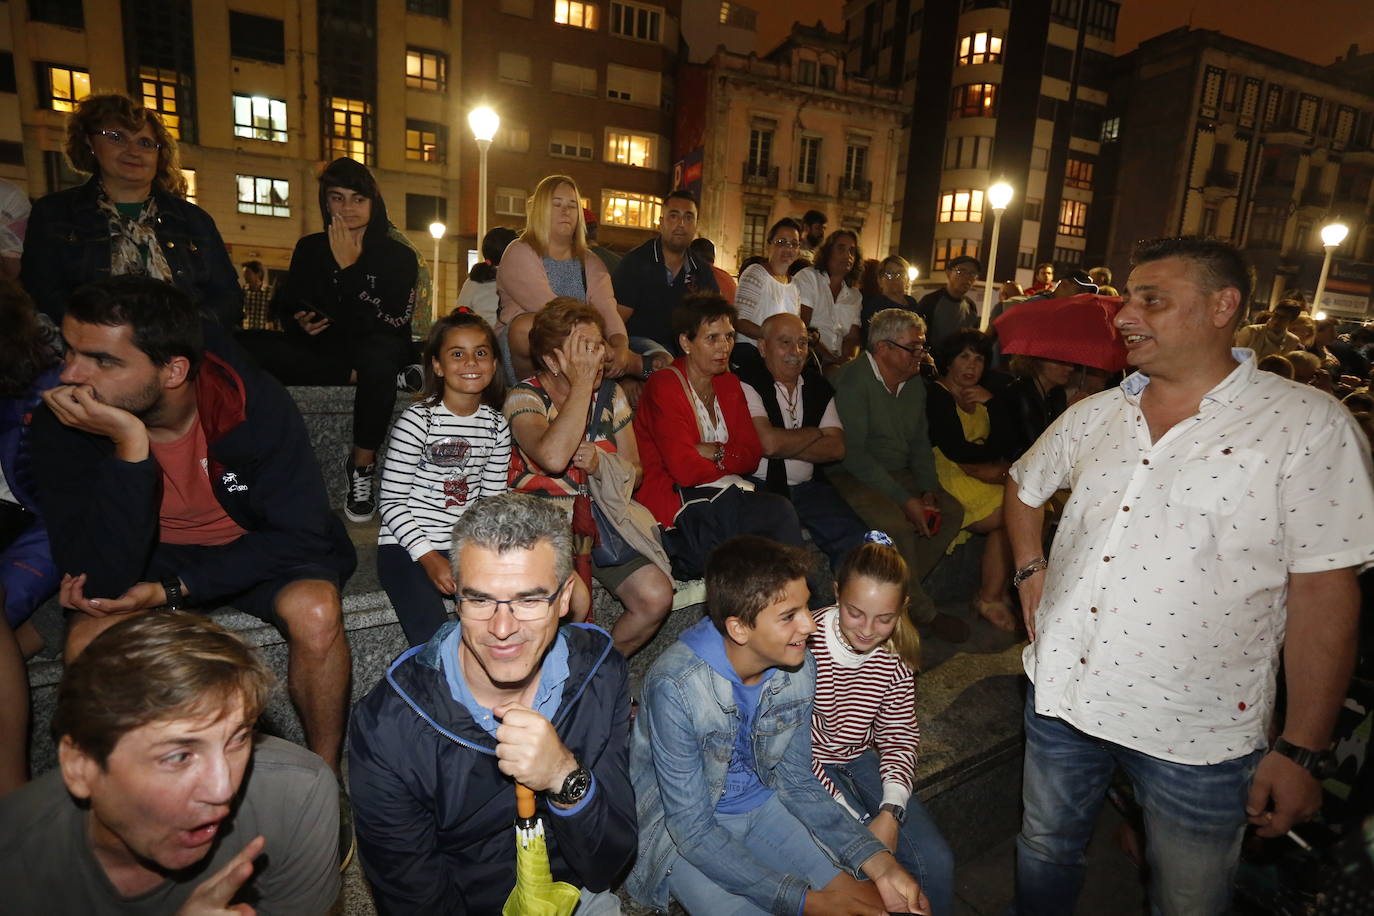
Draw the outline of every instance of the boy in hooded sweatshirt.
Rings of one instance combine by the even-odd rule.
[[[641,904],[664,910],[672,897],[693,913],[730,914],[882,913],[930,911],[919,886],[877,839],[837,803],[812,772],[810,730],[816,666],[805,645],[816,625],[808,609],[807,573],[812,562],[807,552],[752,535],[727,540],[713,552],[706,567],[707,617],[684,632],[647,673],[631,743],[630,773],[636,797],[640,850],[626,887]]]

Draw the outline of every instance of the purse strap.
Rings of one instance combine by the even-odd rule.
[[[699,442],[704,440],[704,435],[694,401],[694,395],[690,388],[688,380],[678,367],[669,365],[668,369],[677,377],[681,385],[696,428]]]

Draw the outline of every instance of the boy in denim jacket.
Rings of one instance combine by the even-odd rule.
[[[671,896],[694,914],[874,914],[930,911],[918,884],[868,830],[844,811],[812,773],[810,729],[815,667],[805,645],[816,624],[807,610],[809,594],[805,580],[812,561],[806,552],[752,535],[725,541],[710,557],[706,571],[708,617],[689,629],[653,665],[646,678],[631,744],[631,772],[640,829],[638,858],[626,886],[640,903],[665,910]]]

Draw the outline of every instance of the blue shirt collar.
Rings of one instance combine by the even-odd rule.
[[[493,737],[499,724],[491,709],[480,704],[470,691],[458,660],[459,645],[461,638],[461,623],[457,623],[444,638],[440,647],[440,664],[453,699],[467,710],[478,724]],[[569,649],[564,632],[560,629],[551,647],[546,653],[541,665],[539,681],[532,708],[546,719],[552,721],[562,698],[563,687],[569,676]]]
[[[1253,350],[1245,348],[1231,348],[1231,354],[1238,364],[1227,376],[1204,396],[1202,400],[1211,400],[1229,402],[1253,379],[1256,368]],[[1138,371],[1128,376],[1121,382],[1120,387],[1129,402],[1136,404],[1150,381],[1150,377],[1145,373]]]

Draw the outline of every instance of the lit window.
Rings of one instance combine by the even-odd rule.
[[[965,65],[991,63],[1000,63],[1002,59],[1002,49],[1003,39],[983,30],[966,36],[960,40],[958,58],[958,64]]]
[[[551,156],[585,159],[589,160],[593,158],[593,136],[589,133],[575,130],[555,129],[550,132],[550,143],[549,150]]]
[[[652,42],[660,42],[663,11],[658,7],[626,2],[610,2],[610,32],[619,36]]]
[[[1093,185],[1094,162],[1070,156],[1066,161],[1065,174],[1065,185],[1069,187],[1091,190]]]
[[[523,189],[508,187],[497,187],[495,191],[495,214],[526,217],[526,194]]]
[[[661,212],[661,200],[656,196],[627,192],[602,189],[603,208],[602,223],[612,225],[649,229],[657,228]]]
[[[143,66],[140,70],[140,82],[143,107],[156,110],[168,132],[175,138],[181,139],[181,121],[178,109],[177,89],[179,80],[178,73],[172,71]]]
[[[556,91],[592,96],[597,95],[598,74],[595,68],[584,67],[555,61],[552,65],[552,88]]]
[[[580,2],[576,0],[555,0],[555,13],[554,18],[556,23],[594,31],[597,27],[597,7],[594,3]]]
[[[942,193],[940,197],[939,222],[980,222],[983,217],[983,200],[984,192],[980,190],[955,190]]]
[[[406,125],[406,159],[432,163],[441,163],[445,161],[445,150],[446,130],[443,125],[425,121],[407,119]]]
[[[189,168],[182,168],[181,171],[185,184],[185,199],[191,203],[196,203],[198,187],[196,170]]]
[[[46,71],[46,81],[47,101],[45,106],[52,110],[69,112],[74,110],[76,103],[90,94],[90,76],[88,71],[75,68],[49,64],[45,65]]]
[[[996,106],[997,84],[985,83],[976,83],[953,87],[951,118],[976,117],[995,117],[997,113]]]
[[[411,46],[406,53],[406,85],[410,88],[434,91],[444,91],[446,87],[447,56],[441,52]]]
[[[287,142],[287,114],[285,101],[259,96],[252,96],[235,93],[233,97],[234,119],[234,134],[238,137],[279,142]]]
[[[1061,203],[1058,232],[1063,235],[1084,237],[1086,231],[1088,204],[1082,201],[1065,199]]]
[[[329,115],[328,158],[350,157],[366,165],[372,165],[371,120],[371,106],[365,101],[330,96],[328,101]]]
[[[247,214],[281,217],[289,217],[289,181],[267,177],[240,174],[236,176],[238,211]]]
[[[800,141],[800,145],[797,176],[798,185],[813,186],[817,183],[819,154],[822,138],[803,136]]]
[[[1104,119],[1100,136],[1102,143],[1109,143],[1114,142],[1119,139],[1120,129],[1120,117],[1112,117]]]
[[[652,135],[636,134],[608,127],[606,134],[606,146],[605,159],[609,162],[646,168],[656,168],[658,159],[657,152],[657,138]]]
[[[937,271],[944,270],[949,260],[962,256],[978,257],[979,240],[974,239],[942,239],[935,242],[932,263],[932,269]]]
[[[722,0],[719,11],[719,24],[731,27],[745,29],[752,31],[756,29],[757,19],[757,14],[755,10],[747,6],[727,0]]]

